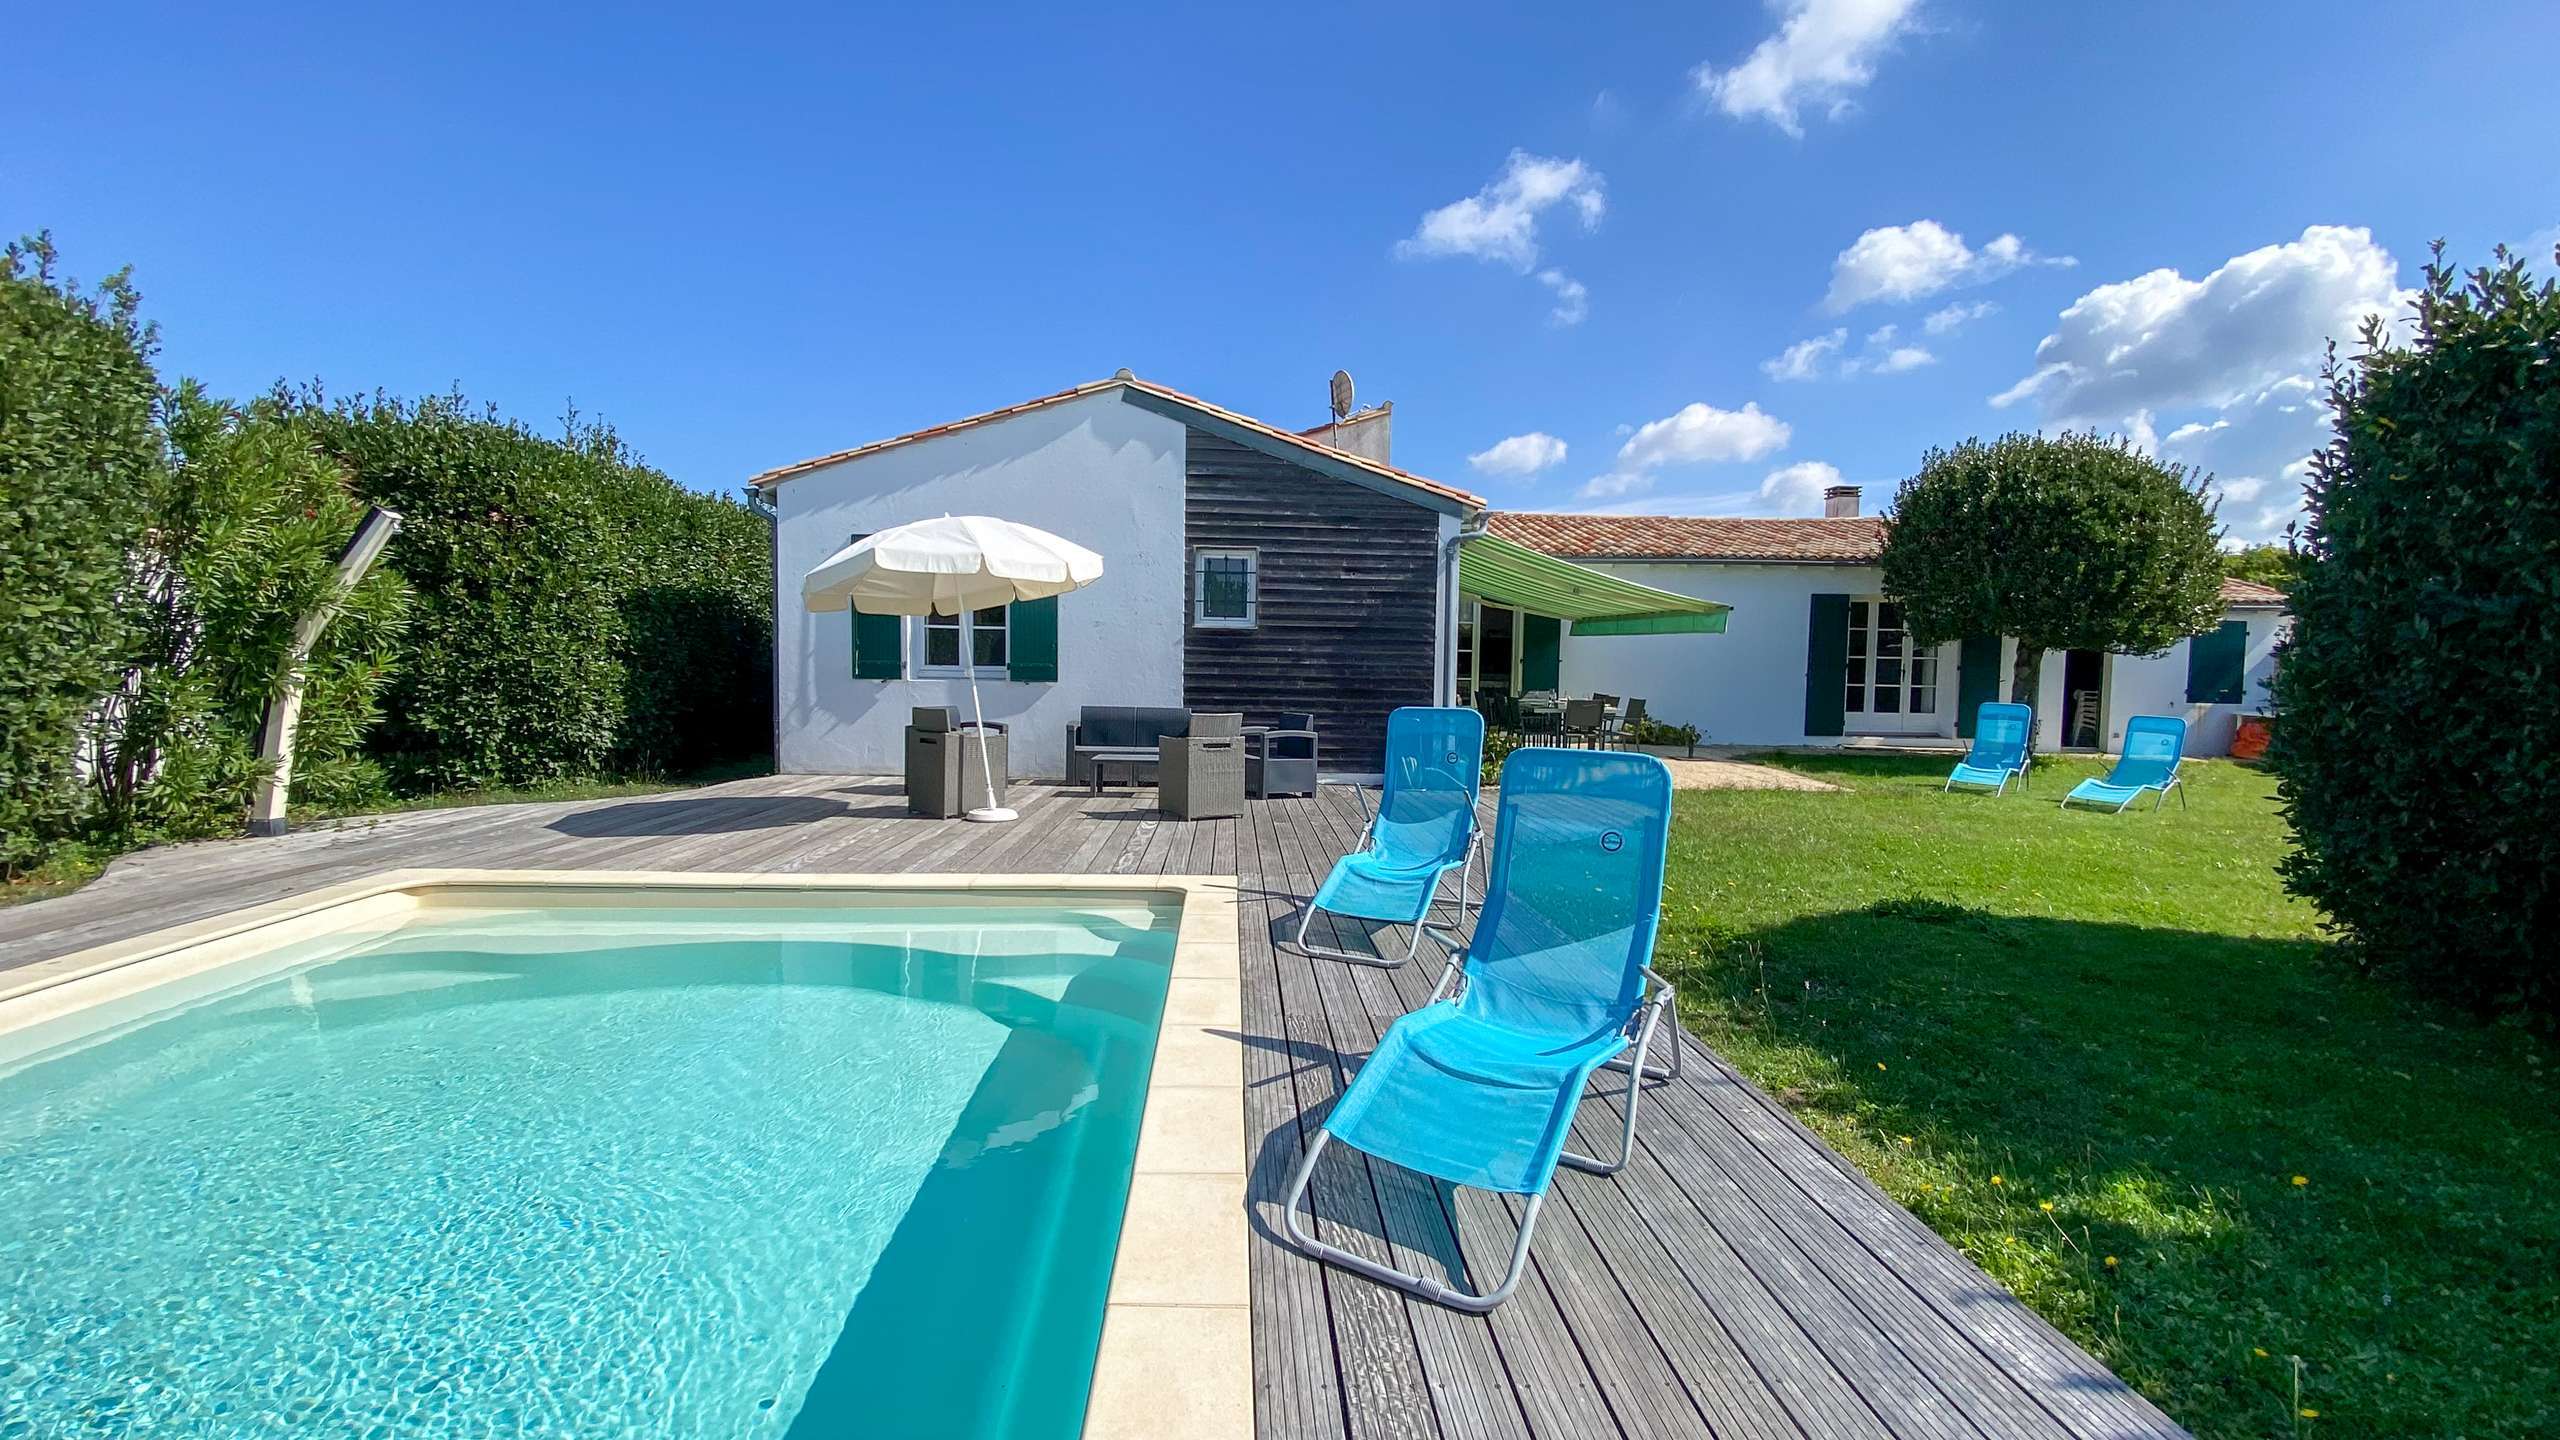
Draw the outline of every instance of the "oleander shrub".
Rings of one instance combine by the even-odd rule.
[[[2298,847],[2283,865],[2287,884],[2325,909],[2367,967],[2398,972],[2423,988],[2478,1007],[2560,1012],[2560,740],[2560,712],[2546,702],[2560,676],[2554,606],[2560,603],[2560,294],[2511,256],[2461,277],[2437,249],[2416,304],[2414,342],[2394,345],[2380,320],[2368,322],[2360,354],[2327,367],[2334,437],[2312,460],[2304,567],[2290,594],[2295,629],[2279,656],[2275,694],[2282,713],[2270,755]]]
[[[127,611],[131,562],[148,527],[161,480],[162,453],[156,418],[158,391],[150,360],[155,334],[138,321],[139,296],[120,270],[89,294],[55,274],[56,253],[41,234],[0,250],[0,876],[12,876],[76,836],[89,821],[93,802],[82,776],[81,754],[96,732],[101,704],[123,674],[136,633]]]
[[[185,381],[168,398],[169,476],[144,553],[144,581],[134,607],[142,642],[119,700],[118,722],[104,735],[96,776],[110,824],[140,839],[181,839],[235,832],[267,765],[258,756],[263,725],[300,618],[335,603],[334,613],[302,668],[303,696],[296,733],[292,796],[296,803],[351,809],[379,796],[383,781],[360,747],[378,714],[407,614],[408,586],[382,564],[341,596],[336,563],[365,515],[337,465],[319,452],[307,428],[272,400],[234,408]]]
[[[609,428],[574,422],[555,440],[451,395],[410,402],[383,397],[333,404],[308,392],[293,407],[350,476],[356,495],[405,517],[388,559],[415,590],[411,626],[371,748],[401,788],[412,790],[532,785],[612,774],[664,773],[763,750],[770,745],[771,557],[768,521],[739,501],[686,491],[633,456]]]

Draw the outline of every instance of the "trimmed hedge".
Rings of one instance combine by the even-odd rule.
[[[137,322],[139,297],[120,270],[89,296],[54,276],[55,250],[42,236],[8,246],[0,257],[0,876],[14,875],[84,826],[90,803],[78,763],[105,696],[118,684],[135,637],[127,612],[133,560],[149,524],[160,480],[161,444],[156,426],[157,384],[149,362],[155,336]]]
[[[448,395],[411,403],[385,398],[329,406],[311,395],[298,406],[323,448],[346,467],[357,495],[405,517],[387,558],[416,591],[411,633],[370,748],[403,789],[521,786],[614,773],[668,773],[766,749],[771,742],[771,558],[769,521],[739,501],[689,492],[636,460],[606,427],[574,425],[556,441]]]
[[[2280,656],[2275,690],[2282,714],[2270,754],[2299,847],[2283,867],[2289,886],[2326,909],[2368,967],[2397,971],[2427,990],[2479,1007],[2560,1011],[2560,775],[2560,713],[2547,702],[2560,664],[2560,299],[2507,257],[2459,282],[2439,251],[2420,294],[2415,346],[2384,349],[2381,325],[2369,324],[2361,356],[2328,369],[2336,438],[2313,459],[2305,567],[2290,596],[2295,630]]]

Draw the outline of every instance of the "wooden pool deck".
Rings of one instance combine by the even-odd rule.
[[[1649,1087],[1635,1160],[1613,1180],[1560,1170],[1520,1292],[1488,1319],[1459,1315],[1310,1262],[1280,1242],[1277,1202],[1312,1130],[1387,1023],[1423,1000],[1437,970],[1431,959],[1395,972],[1309,959],[1275,942],[1295,934],[1301,899],[1366,826],[1361,792],[1333,786],[1316,798],[1252,803],[1245,818],[1188,824],[1159,818],[1149,790],[1090,797],[1080,789],[1016,786],[1020,822],[999,828],[908,818],[893,780],[784,775],[662,796],[593,802],[411,812],[268,840],[199,844],[130,856],[77,894],[0,911],[0,969],[383,870],[405,867],[1234,875],[1241,890],[1254,1379],[1261,1437],[1750,1437],[1754,1440],[2116,1440],[2186,1433],[1911,1216],[1711,1051],[1686,1039],[1685,1074]],[[1501,1197],[1444,1188],[1336,1149],[1315,1184],[1320,1232],[1348,1249],[1425,1268],[1500,1270],[1519,1208]],[[1624,1083],[1613,1075],[1583,1108],[1576,1149],[1611,1148]]]

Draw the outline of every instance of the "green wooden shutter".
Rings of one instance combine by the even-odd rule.
[[[1522,691],[1555,691],[1560,689],[1560,657],[1561,621],[1555,617],[1527,613],[1522,630]]]
[[[2189,703],[2241,704],[2244,700],[2247,635],[2246,621],[2224,621],[2213,631],[2192,637],[2188,642],[2188,668],[2186,698]]]
[[[903,678],[903,620],[899,616],[870,614],[856,611],[852,613],[853,650],[852,671],[853,678],[893,680]]]
[[[1958,721],[1957,733],[1960,738],[1975,738],[1978,712],[1982,704],[1997,701],[2000,693],[2002,643],[1998,636],[1968,636],[1961,641],[1959,653]]]
[[[851,610],[852,642],[851,673],[853,678],[891,680],[903,678],[903,619],[892,615],[874,615]],[[866,539],[867,531],[849,535],[848,545]]]
[[[1008,676],[1012,681],[1055,682],[1059,677],[1058,627],[1058,597],[1049,597],[1035,600],[1015,602],[1009,608],[1008,635]]]
[[[1805,701],[1805,732],[1808,737],[1843,735],[1845,726],[1846,633],[1849,595],[1816,593],[1810,599]]]

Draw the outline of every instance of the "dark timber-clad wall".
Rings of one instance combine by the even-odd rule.
[[[1316,713],[1326,771],[1377,771],[1381,766],[1385,717],[1395,706],[1433,703],[1438,516],[1430,509],[1319,474],[1192,428],[1187,439],[1184,689],[1187,709],[1244,712],[1248,723],[1266,723],[1281,710]],[[1250,547],[1259,550],[1257,626],[1249,631],[1189,627],[1196,570],[1187,557],[1201,547]]]

